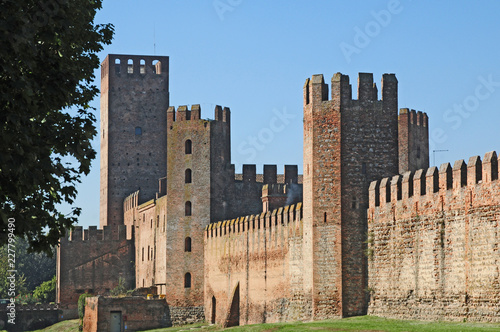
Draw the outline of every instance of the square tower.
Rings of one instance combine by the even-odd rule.
[[[367,258],[364,253],[367,227],[368,187],[371,180],[398,173],[398,141],[397,80],[394,74],[384,74],[382,80],[382,99],[378,100],[378,91],[371,74],[360,72],[358,80],[358,99],[352,99],[352,91],[348,76],[336,73],[331,80],[331,100],[328,99],[328,85],[324,83],[323,75],[315,75],[306,81],[304,88],[304,182],[303,187],[304,219],[304,289],[311,307],[312,319],[324,319],[367,314]]]
[[[100,227],[123,224],[123,201],[127,195],[141,189],[141,200],[147,200],[155,197],[158,179],[166,175],[167,123],[166,111],[169,105],[169,58],[165,56],[119,55],[111,54],[106,57],[101,66],[101,124],[100,197]]]

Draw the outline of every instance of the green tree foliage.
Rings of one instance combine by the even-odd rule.
[[[48,254],[44,252],[40,253],[29,253],[29,244],[27,240],[19,238],[16,239],[16,269],[26,277],[26,283],[27,291],[31,292],[38,286],[44,282],[51,280],[56,273],[56,265],[55,248],[53,247],[49,250],[51,250]]]
[[[56,277],[54,274],[54,276],[51,280],[43,282],[40,286],[36,287],[36,288],[33,293],[33,297],[39,300],[40,302],[45,303],[55,302],[56,294]]]
[[[94,24],[95,13],[102,7],[102,0],[1,0],[0,5],[0,219],[0,245],[7,242],[7,218],[15,218],[15,235],[28,238],[32,250],[49,252],[66,230],[76,223],[81,209],[74,207],[71,213],[65,215],[59,211],[58,204],[66,202],[72,204],[77,193],[75,186],[80,180],[81,174],[89,174],[91,161],[97,155],[91,145],[91,140],[96,134],[94,109],[88,105],[99,92],[93,82],[95,69],[99,67],[97,53],[103,49],[103,45],[111,43],[114,28],[109,24]]]
[[[27,240],[20,238],[16,238],[14,250],[15,256],[15,268],[18,279],[16,279],[16,294],[27,295],[44,282],[51,280],[56,275],[56,259],[54,253],[55,249],[53,247],[50,256],[45,253],[28,253],[29,245]],[[9,282],[6,278],[8,274],[8,270],[13,270],[9,265],[9,258],[14,258],[8,256],[8,246],[5,245],[0,248],[0,298],[6,298]]]

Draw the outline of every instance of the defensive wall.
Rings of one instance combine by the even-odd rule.
[[[17,304],[11,309],[5,304],[0,304],[0,329],[9,331],[29,331],[41,329],[54,324],[63,319],[62,312],[60,312],[57,304],[49,303],[44,303],[42,304]],[[14,324],[9,323],[7,320],[13,318],[7,315],[13,311],[15,315]]]
[[[134,241],[133,236],[129,240],[126,235],[126,226],[106,226],[102,229],[97,229],[97,226],[90,226],[86,231],[79,226],[75,227],[68,236],[61,238],[57,254],[57,272],[56,301],[63,312],[65,319],[77,318],[77,304],[79,296],[86,292],[93,294],[105,294],[118,285],[120,278],[128,289],[133,288],[135,283],[134,264]]]
[[[258,323],[298,320],[306,317],[307,308],[303,304],[302,245],[302,202],[270,211],[210,224],[205,230],[205,319],[213,323],[229,326]]]
[[[481,161],[479,156],[471,157],[466,165],[463,159],[456,161],[452,167],[449,163],[443,164],[438,169],[434,167],[406,173],[371,183],[369,193],[367,256],[369,263],[369,291],[371,295],[368,314],[394,318],[435,320],[478,321],[500,322],[500,280],[499,276],[500,262],[499,250],[500,238],[500,185],[497,152],[488,152]]]

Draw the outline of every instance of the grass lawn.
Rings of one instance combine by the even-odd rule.
[[[428,322],[424,321],[409,321],[388,319],[372,316],[362,316],[343,319],[312,322],[299,322],[250,325],[225,329],[219,328],[216,326],[206,326],[209,324],[195,324],[178,327],[150,330],[150,332],[169,332],[192,331],[221,331],[225,330],[235,332],[239,331],[258,332],[273,332],[278,331],[282,332],[303,331],[362,331],[367,332],[371,331],[416,332],[424,331],[439,332],[494,331],[500,331],[500,324],[472,323]],[[78,332],[78,320],[70,320],[58,323],[45,329],[36,331],[37,332]]]
[[[301,323],[300,322],[250,325],[225,329],[218,328],[214,326],[206,327],[199,330],[204,331],[220,331],[225,330],[229,331],[262,332],[273,332],[278,331],[282,332],[305,331],[390,331],[398,332],[413,331],[449,332],[474,331],[500,331],[500,324],[462,323],[438,322],[414,321],[409,321],[388,319],[372,316],[362,316],[343,319]],[[149,332],[170,332],[196,330],[194,325],[190,326],[152,330]]]

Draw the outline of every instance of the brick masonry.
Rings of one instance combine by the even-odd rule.
[[[57,253],[57,271],[56,302],[60,304],[60,309],[63,310],[65,319],[78,318],[77,307],[77,302],[80,295],[86,292],[93,294],[103,294],[118,286],[119,280],[122,279],[125,287],[132,288],[135,283],[134,264],[134,243],[133,239],[127,239],[125,226],[105,226],[103,230],[98,230],[96,226],[91,226],[87,231],[78,226],[70,233],[69,237],[61,238]]]
[[[297,166],[287,165],[280,176],[275,165],[265,165],[261,175],[254,165],[243,165],[242,174],[236,174],[231,161],[230,121],[231,111],[226,107],[215,106],[213,120],[202,119],[200,105],[172,107],[168,105],[168,57],[110,55],[103,63],[101,174],[101,226],[111,225],[102,231],[94,227],[61,240],[58,262],[58,298],[62,306],[75,306],[78,294],[88,289],[103,295],[117,284],[109,282],[123,275],[129,284],[148,292],[165,295],[170,323],[207,320],[226,326],[255,323],[333,318],[373,313],[396,317],[408,309],[414,318],[438,317],[453,319],[493,320],[498,313],[490,303],[498,303],[498,267],[493,255],[483,254],[488,247],[496,253],[498,214],[498,159],[495,153],[463,163],[421,170],[429,166],[428,119],[426,114],[407,109],[398,110],[398,82],[394,74],[383,74],[380,95],[372,74],[359,73],[357,99],[353,99],[349,76],[334,73],[329,90],[322,75],[314,75],[304,84],[304,175],[298,175]],[[153,66],[153,59],[159,59],[161,65]]]
[[[500,322],[499,235],[500,213],[500,188],[497,153],[489,152],[482,160],[477,156],[470,158],[467,165],[463,160],[456,161],[453,166],[447,163],[440,166],[439,170],[435,167],[407,173],[371,183],[370,190],[369,225],[369,288],[371,295],[369,313],[379,316],[410,319],[488,321]]]
[[[100,176],[100,226],[123,225],[123,199],[140,188],[144,201],[155,197],[158,179],[166,175],[166,161],[167,139],[165,133],[167,118],[166,111],[169,105],[169,58],[164,56],[111,55],[106,57],[101,66],[101,86],[100,125],[101,129]]]
[[[97,296],[95,297],[90,297],[86,299],[85,313],[83,323],[84,327],[83,331],[87,332],[110,331],[113,323],[111,317],[113,313],[117,314],[121,318],[118,322],[122,331],[138,331],[173,326],[170,313],[170,308],[164,300],[157,299],[149,300],[139,297],[121,297],[116,298]]]
[[[270,211],[211,224],[205,228],[205,317],[207,321],[227,326],[306,319],[304,307],[303,279],[301,263],[302,253],[302,203]],[[238,308],[238,315],[234,315],[234,307]]]

